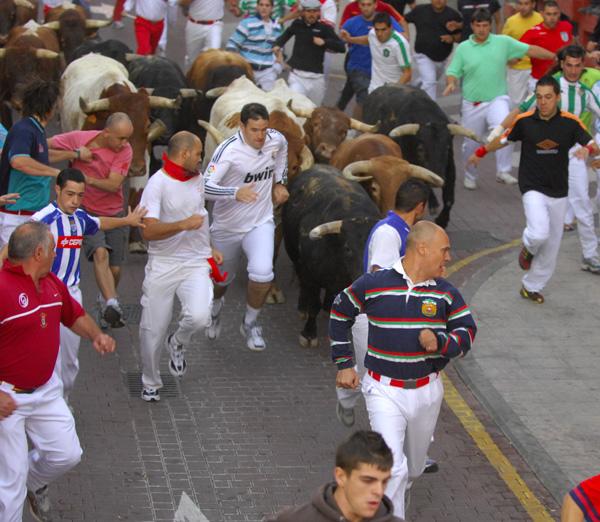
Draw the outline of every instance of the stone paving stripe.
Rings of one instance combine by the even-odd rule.
[[[554,521],[553,518],[529,488],[512,465],[494,442],[482,424],[464,400],[449,378],[442,374],[445,391],[444,398],[446,403],[456,416],[476,444],[487,458],[490,463],[497,471],[499,475],[522,505],[534,522]]]
[[[519,238],[496,247],[487,248],[473,254],[455,263],[448,267],[445,277],[446,278],[462,269],[466,266],[479,259],[488,255],[500,252],[519,246],[522,238]]]
[[[174,522],[209,522],[209,521],[199,508],[185,492],[182,492],[179,505],[174,517]]]

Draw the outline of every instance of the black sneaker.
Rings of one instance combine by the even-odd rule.
[[[425,469],[424,467],[424,473],[435,473],[439,471],[439,467],[438,463],[434,460],[428,457],[426,459]]]
[[[125,323],[123,319],[123,313],[121,308],[118,303],[114,305],[107,305],[104,309],[102,314],[103,318],[106,322],[111,328],[120,328],[125,326]]]
[[[29,504],[30,512],[34,519],[39,522],[51,522],[50,510],[51,508],[48,493],[48,486],[46,485],[36,491],[27,491],[27,499]]]
[[[142,400],[143,400],[147,402],[156,402],[160,401],[160,397],[158,389],[144,387],[142,391],[141,396]]]

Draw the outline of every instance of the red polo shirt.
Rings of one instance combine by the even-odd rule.
[[[85,314],[84,310],[70,295],[66,287],[54,274],[50,273],[39,281],[39,292],[30,276],[24,273],[22,267],[5,261],[0,272],[0,352],[0,381],[5,381],[19,388],[36,388],[47,382],[51,377],[58,354],[60,335],[60,322],[69,328],[77,319]]]
[[[342,27],[346,21],[355,16],[361,15],[361,13],[358,1],[352,1],[347,4],[342,14],[340,22],[340,27]],[[381,0],[376,0],[376,12],[386,12],[400,24],[405,18],[395,9],[387,3]]]
[[[573,40],[572,29],[572,25],[566,21],[559,21],[554,29],[549,29],[542,23],[539,24],[526,31],[520,39],[523,42],[532,45],[536,45],[555,53],[562,48],[570,44]],[[531,57],[532,70],[531,74],[533,78],[539,79],[549,71],[555,61],[551,60],[542,60]]]

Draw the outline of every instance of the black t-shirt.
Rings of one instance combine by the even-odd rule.
[[[417,6],[405,16],[406,20],[416,26],[417,31],[415,43],[415,52],[423,54],[432,60],[438,62],[445,60],[452,53],[453,44],[444,43],[439,38],[444,35],[451,35],[460,33],[460,30],[449,32],[446,28],[446,22],[453,21],[461,22],[462,18],[459,12],[447,6],[440,12],[436,12],[430,4],[423,4]]]
[[[476,9],[483,8],[487,9],[492,15],[502,8],[497,0],[458,0],[457,7],[463,18],[463,27],[461,41],[465,40],[472,34],[471,23],[471,19],[473,14]]]
[[[540,119],[537,108],[534,112],[528,112],[520,115],[507,137],[510,141],[522,141],[519,169],[519,187],[522,193],[532,190],[540,192],[550,197],[559,198],[568,196],[568,176],[569,150],[576,144],[586,145],[593,139],[578,118],[569,113],[559,112],[549,120]]]
[[[395,9],[402,15],[403,15],[406,7],[406,5],[413,5],[417,1],[415,0],[383,0],[384,2],[389,4],[390,5]]]

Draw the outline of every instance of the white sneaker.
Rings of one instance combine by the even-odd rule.
[[[595,274],[600,274],[600,258],[597,256],[589,258],[583,258],[581,266],[581,270],[588,271]]]
[[[185,350],[184,346],[175,342],[173,333],[168,338],[166,343],[170,358],[169,365],[170,374],[176,377],[182,377],[186,373],[187,365],[184,354]]]
[[[36,491],[27,491],[27,499],[29,504],[30,512],[34,519],[39,522],[50,522],[51,520],[50,511],[51,507],[48,495],[48,486],[46,485]]]
[[[465,177],[464,179],[464,183],[463,184],[465,189],[470,190],[476,190],[477,188],[477,184],[475,181]]]
[[[120,21],[115,21],[113,22],[113,26],[118,29],[122,29],[124,28],[124,24],[123,22],[119,20]]]
[[[499,183],[503,183],[509,185],[513,185],[518,183],[518,182],[517,178],[506,172],[498,172],[496,175],[496,181]]]
[[[223,308],[222,304],[220,311],[215,315],[211,315],[211,322],[209,326],[205,328],[205,333],[206,337],[210,340],[216,340],[220,336],[221,328],[221,321],[220,316]]]
[[[254,322],[250,325],[246,325],[243,320],[240,328],[240,332],[247,340],[247,346],[250,350],[255,351],[262,351],[266,349],[266,344],[262,336],[262,328]]]

